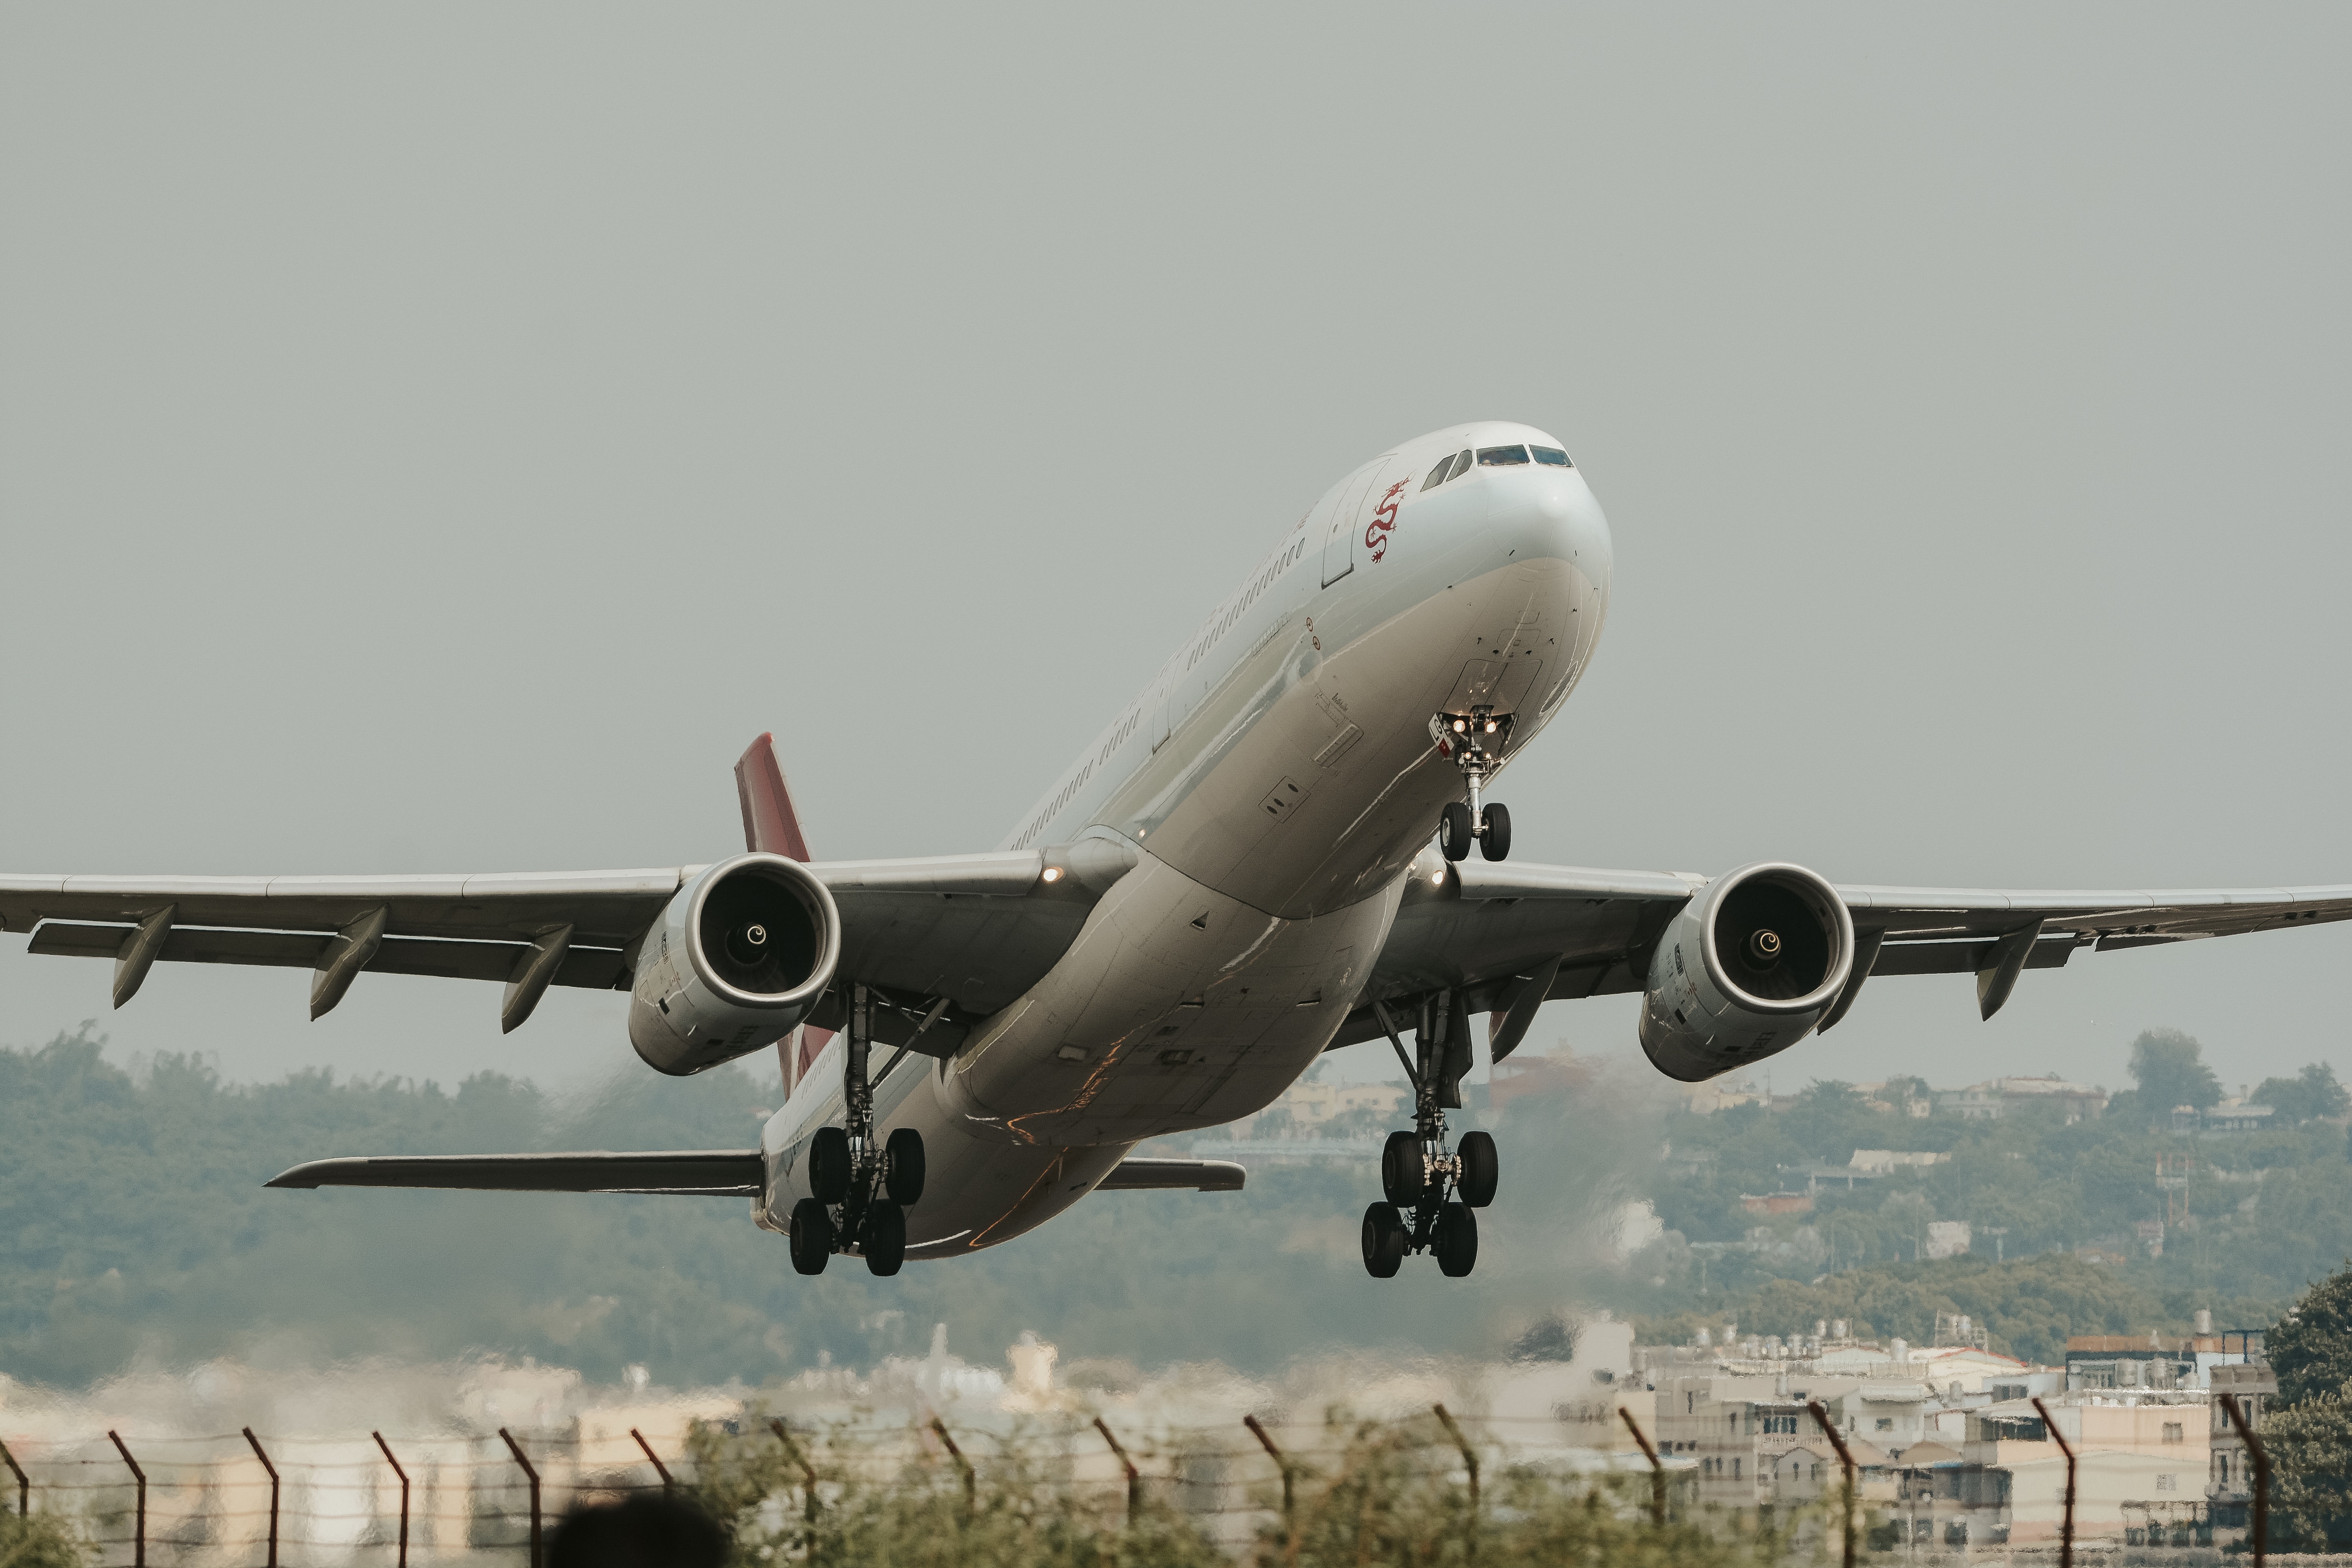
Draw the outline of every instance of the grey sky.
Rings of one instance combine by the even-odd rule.
[[[1788,857],[1843,880],[2089,887],[2352,881],[2342,668],[2352,104],[2339,80],[2352,19],[2342,8],[973,10],[8,7],[0,32],[0,508],[10,672],[0,687],[0,864],[12,869],[211,873],[595,868],[709,859],[740,844],[729,764],[753,733],[775,729],[820,855],[985,849],[1328,482],[1395,439],[1468,417],[1528,419],[1565,438],[1612,517],[1619,559],[1612,626],[1580,695],[1503,784],[1523,858],[1700,871]],[[1775,1080],[2053,1070],[2112,1082],[2141,1026],[2193,1030],[2232,1085],[2326,1056],[2352,1076],[2337,1002],[2352,931],[2336,927],[2037,971],[1988,1026],[1963,976],[1876,983],[1840,1030],[1775,1060]],[[241,1078],[307,1064],[450,1079],[485,1066],[566,1081],[630,1065],[617,997],[562,994],[502,1039],[494,987],[371,975],[316,1026],[299,975],[168,965],[109,1027],[118,1053],[201,1048]],[[105,1007],[105,966],[29,956],[0,952],[0,1041],[27,1045]],[[1631,1002],[1555,1005],[1536,1036],[1632,1050]]]

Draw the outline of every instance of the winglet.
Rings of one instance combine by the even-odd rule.
[[[775,750],[772,732],[762,732],[734,764],[748,850],[775,853],[803,863],[812,858]]]

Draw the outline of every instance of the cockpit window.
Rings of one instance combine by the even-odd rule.
[[[1544,465],[1564,467],[1573,467],[1568,453],[1561,449],[1539,447],[1530,447],[1535,462]]]
[[[1522,445],[1502,447],[1477,449],[1477,462],[1479,466],[1515,466],[1527,464],[1529,460],[1528,448]]]
[[[1461,476],[1471,466],[1472,452],[1465,450],[1458,454],[1440,460],[1432,470],[1421,489],[1425,490]]]

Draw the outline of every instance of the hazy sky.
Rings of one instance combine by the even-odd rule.
[[[1578,697],[1501,785],[1524,859],[1706,872],[1783,857],[1851,881],[2096,888],[2350,881],[2345,629],[2351,13],[2338,7],[898,9],[562,6],[6,8],[0,26],[0,524],[9,668],[0,686],[0,865],[14,870],[210,873],[495,870],[676,865],[740,847],[730,763],[772,727],[821,856],[986,849],[1330,481],[1397,439],[1465,418],[1527,419],[1565,438],[1612,519],[1619,563],[1611,627]],[[1996,1022],[1979,1025],[1967,976],[1877,981],[1840,1030],[1774,1060],[1775,1085],[1921,1069],[1942,1084],[2031,1070],[2118,1081],[2128,1038],[2152,1024],[2194,1031],[2231,1084],[2326,1057],[2352,1077],[2339,998],[2352,929],[2097,957],[2027,977]],[[199,1048],[240,1078],[310,1065],[451,1079],[487,1066],[569,1082],[630,1065],[619,997],[557,992],[515,1037],[497,1031],[498,986],[372,975],[315,1025],[302,973],[164,965],[108,1028],[117,1055]],[[0,1042],[26,1045],[106,1009],[107,965],[23,954],[0,953]],[[1555,1005],[1536,1035],[1631,1051],[1632,1001]]]

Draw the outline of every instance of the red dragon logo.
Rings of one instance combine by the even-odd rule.
[[[1410,482],[1410,476],[1393,485],[1387,490],[1366,529],[1364,542],[1370,552],[1371,561],[1378,563],[1383,557],[1389,542],[1389,533],[1394,527],[1399,502],[1397,498]]]

